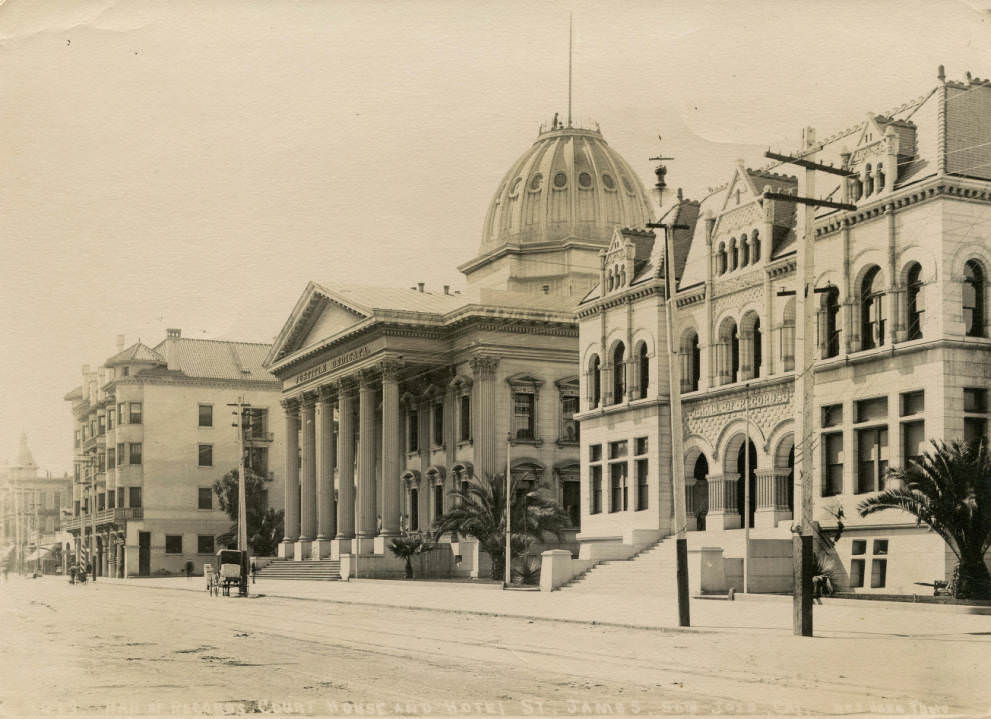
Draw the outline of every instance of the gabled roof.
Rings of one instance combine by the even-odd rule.
[[[67,401],[81,400],[83,396],[82,393],[82,386],[78,386],[72,390],[65,395],[64,396],[64,400]]]
[[[165,363],[165,357],[139,341],[109,358],[105,363],[105,367],[112,367],[122,364],[133,362]]]
[[[166,343],[172,342],[176,343],[169,351],[174,350],[174,362],[177,366],[176,370],[161,368],[141,372],[139,377],[180,373],[185,376],[194,378],[259,381],[275,382],[275,380],[263,365],[263,360],[272,346],[267,344],[242,342],[183,338],[170,339],[165,340],[155,347],[156,352],[164,356],[166,352]]]

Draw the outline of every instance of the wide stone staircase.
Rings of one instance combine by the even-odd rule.
[[[670,537],[664,539],[626,560],[609,560],[601,562],[562,587],[558,590],[574,594],[613,595],[620,596],[662,594],[669,594],[676,585],[676,558],[675,539]]]
[[[306,580],[329,581],[340,580],[340,560],[311,560],[299,561],[283,559],[276,559],[257,571],[257,577],[265,579]]]

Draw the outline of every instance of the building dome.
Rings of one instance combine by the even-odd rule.
[[[605,246],[617,226],[643,227],[649,220],[650,207],[645,188],[627,162],[607,144],[598,130],[564,127],[556,123],[554,128],[540,133],[537,140],[512,166],[501,182],[487,213],[480,250],[482,255],[507,244],[525,246],[559,242],[568,239],[589,242]]]

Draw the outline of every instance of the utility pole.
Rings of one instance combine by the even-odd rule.
[[[237,429],[239,453],[238,478],[238,529],[237,548],[241,553],[241,568],[239,586],[239,595],[247,597],[248,591],[247,575],[248,571],[248,554],[246,504],[246,448],[245,444],[247,428],[250,424],[250,411],[251,405],[244,401],[243,395],[234,403],[228,403],[233,409],[232,414],[236,420],[231,425]]]
[[[803,636],[813,636],[813,601],[812,597],[813,541],[812,531],[813,511],[812,414],[814,406],[814,367],[816,343],[812,339],[812,329],[815,325],[815,259],[814,230],[815,208],[820,206],[855,211],[856,205],[815,198],[815,172],[820,171],[847,177],[854,175],[847,170],[816,162],[816,155],[823,147],[815,144],[815,130],[807,127],[803,133],[803,149],[799,156],[782,155],[768,151],[766,157],[803,168],[798,195],[765,191],[764,198],[782,200],[803,205],[796,266],[797,283],[795,291],[800,307],[796,308],[796,342],[800,348],[801,363],[797,368],[795,391],[795,463],[797,471],[796,501],[800,514],[799,522],[793,528],[793,562],[794,582],[793,605],[793,634]]]
[[[507,437],[507,452],[505,486],[506,491],[505,508],[505,559],[504,578],[503,589],[511,587],[511,493],[512,489],[511,482],[512,478],[511,469],[511,458],[512,436],[510,433]]]
[[[12,488],[15,513],[15,552],[17,572],[19,575],[22,571],[22,551],[21,528],[20,508],[19,493],[16,486]]]
[[[672,481],[676,543],[676,567],[679,626],[690,626],[689,584],[687,559],[686,516],[686,507],[680,375],[680,361],[677,353],[678,347],[673,337],[674,327],[674,295],[676,288],[675,266],[673,242],[675,229],[689,229],[687,225],[671,224],[663,222],[647,223],[647,227],[663,229],[664,254],[665,304],[669,383],[669,404],[672,465]],[[663,221],[663,197],[666,186],[665,177],[668,168],[660,162],[674,158],[659,156],[650,159],[659,163],[655,169],[658,203]]]

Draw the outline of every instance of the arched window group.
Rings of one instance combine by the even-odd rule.
[[[720,384],[736,383],[740,379],[740,344],[738,327],[734,319],[728,318],[720,325],[716,350],[716,358],[717,376]]]
[[[883,301],[884,293],[879,276],[881,269],[877,266],[873,266],[865,275],[861,283],[860,292],[861,324],[861,349],[866,350],[884,345],[885,335],[885,319],[883,309]]]
[[[692,392],[698,390],[701,374],[701,357],[698,333],[694,330],[690,330],[683,336],[679,353],[681,364],[681,392]]]
[[[608,291],[613,291],[614,289],[618,289],[626,285],[627,275],[625,267],[616,266],[607,271],[607,285]]]
[[[638,392],[637,397],[642,399],[646,397],[648,393],[649,381],[649,362],[646,342],[641,342],[638,347],[637,354],[637,386]]]
[[[839,302],[839,291],[837,287],[830,285],[822,295],[820,301],[819,328],[819,335],[820,353],[823,358],[830,358],[839,355],[840,349],[840,331],[838,325],[838,319],[840,307]]]
[[[626,381],[625,374],[626,350],[625,346],[623,342],[617,342],[614,348],[612,356],[612,396],[611,403],[615,404],[623,401],[626,393]]]
[[[749,236],[745,233],[737,237],[731,238],[728,242],[722,241],[718,245],[715,258],[716,274],[721,275],[745,267],[752,265],[759,261],[761,252],[759,233],[755,229]]]
[[[906,277],[907,332],[906,340],[922,339],[923,318],[925,309],[924,302],[924,297],[922,292],[923,284],[921,277],[921,264],[913,263],[910,267]]]
[[[882,162],[877,162],[875,166],[868,162],[857,177],[848,178],[848,193],[851,201],[855,202],[879,193],[885,189],[886,183],[886,175]]]

